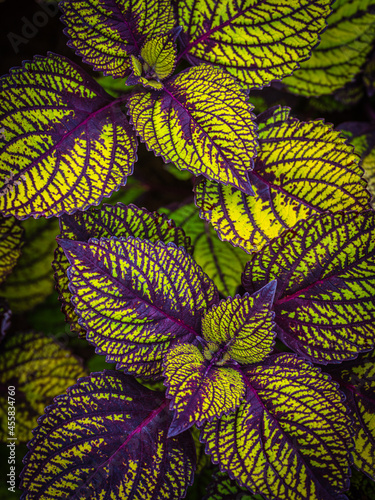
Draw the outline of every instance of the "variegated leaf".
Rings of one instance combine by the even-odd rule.
[[[65,391],[68,386],[75,383],[77,378],[87,375],[81,363],[69,350],[64,348],[52,339],[47,337],[40,333],[31,332],[14,334],[10,332],[5,338],[1,345],[0,362],[0,387],[14,386],[15,393],[9,401],[15,401],[11,406],[15,409],[15,424],[14,435],[18,442],[26,442],[32,438],[32,431],[37,423],[37,419],[47,405],[52,403],[54,397]],[[7,416],[5,412],[0,411],[0,440],[6,442],[9,436]],[[4,409],[8,406],[8,395],[7,391],[1,391],[0,402],[0,407]]]
[[[240,248],[233,247],[230,243],[221,241],[218,237],[213,227],[199,217],[198,211],[194,204],[190,203],[173,210],[167,209],[161,209],[160,211],[167,214],[179,227],[183,228],[185,232],[191,239],[193,247],[193,255],[194,259],[203,270],[214,282],[221,294],[225,296],[234,296],[241,283],[241,274],[249,258],[248,254]]]
[[[68,274],[75,307],[80,318],[79,322],[87,331],[87,340],[96,346],[96,353],[105,354],[108,362],[117,362],[117,368],[125,369],[126,373],[134,374],[146,378],[160,378],[162,373],[162,360],[171,345],[186,342],[197,342],[196,337],[200,332],[202,315],[219,299],[216,287],[182,247],[176,247],[172,242],[167,245],[161,242],[153,243],[130,237],[125,240],[113,238],[90,239],[88,243],[65,240],[60,240],[60,244],[63,248],[71,264]]]
[[[328,20],[328,27],[321,37],[320,44],[313,50],[310,58],[301,63],[301,67],[293,75],[286,78],[283,82],[288,90],[294,93],[308,97],[313,96],[329,94],[343,87],[354,79],[360,71],[372,49],[375,38],[375,0],[337,0],[332,5],[333,11]]]
[[[290,354],[282,354],[271,358],[261,366],[253,366],[246,369],[249,387],[247,396],[236,411],[203,426],[201,438],[206,444],[206,452],[210,453],[214,463],[219,463],[221,471],[226,472],[242,486],[271,500],[342,500],[346,498],[342,493],[349,487],[349,450],[351,446],[350,419],[340,393],[329,377],[307,363]]]
[[[353,145],[357,154],[361,157],[362,161],[361,165],[364,171],[364,178],[368,183],[368,189],[372,196],[372,205],[374,208],[375,190],[375,126],[372,124],[364,122],[347,122],[342,124],[338,127],[347,138],[349,142]]]
[[[324,29],[326,20],[330,12],[330,2],[326,0],[295,0],[291,1],[269,0],[255,0],[251,1],[227,0],[216,2],[205,0],[177,1],[178,25],[182,26],[184,32],[181,37],[184,48],[182,54],[189,62],[196,64],[208,62],[225,69],[242,81],[249,87],[261,87],[290,74],[299,67],[299,63],[310,56],[310,51],[319,42],[319,33]]]
[[[152,242],[161,241],[174,243],[178,246],[183,246],[191,251],[190,239],[186,237],[182,228],[176,228],[174,223],[165,216],[156,212],[152,213],[143,208],[139,208],[132,204],[125,206],[122,202],[113,206],[105,205],[100,209],[77,213],[71,216],[65,215],[60,218],[60,238],[86,242],[93,237],[98,238],[103,237],[108,238],[112,237],[123,238],[130,236],[146,239]],[[72,294],[69,289],[69,280],[67,274],[69,263],[62,249],[58,247],[55,251],[55,256],[52,266],[55,272],[56,287],[59,292],[59,296],[66,319],[71,326],[71,330],[78,332],[81,336],[85,336],[86,332],[78,322],[78,317],[74,310],[74,305],[71,301]]]
[[[0,115],[0,125],[3,131],[0,137],[0,181],[2,185],[0,193],[0,210],[5,216],[13,215],[19,218],[59,215],[85,209],[91,205],[96,204],[126,183],[127,176],[132,173],[137,143],[121,107],[121,98],[115,101],[84,71],[66,58],[51,53],[46,57],[35,57],[33,61],[25,62],[22,68],[14,68],[10,74],[0,79],[0,94],[3,105]]]
[[[272,305],[277,283],[276,279],[251,296],[246,293],[242,298],[238,295],[233,298],[229,298],[212,307],[205,315],[202,320],[202,335],[207,342],[210,355],[214,357],[216,353],[221,352],[227,357],[241,363],[256,363],[264,360],[272,350],[275,336],[273,318]]]
[[[68,44],[82,57],[84,62],[91,64],[95,70],[101,71],[106,75],[111,75],[115,77],[123,77],[129,74],[129,65],[130,55],[139,56],[143,45],[146,40],[166,33],[174,27],[175,21],[172,6],[169,0],[63,0],[60,4],[63,14],[62,19],[67,26],[65,32],[69,38]]]
[[[15,266],[21,254],[21,250],[23,243],[22,237],[23,235],[23,229],[16,219],[12,218],[0,218],[0,283],[2,283]]]
[[[80,380],[63,395],[59,396],[40,419],[32,441],[28,444],[30,451],[26,457],[22,477],[23,500],[67,498],[81,500],[92,498],[141,499],[146,500],[179,499],[185,496],[187,486],[192,482],[195,465],[195,448],[190,432],[168,439],[167,433],[172,417],[163,394],[150,390],[139,384],[133,379],[115,371],[105,371]]]
[[[169,429],[168,436],[177,435],[195,424],[201,424],[206,421],[210,421],[235,410],[245,394],[246,389],[241,372],[233,366],[221,366],[222,361],[221,357],[207,359],[195,345],[187,344],[173,346],[165,356],[164,367],[165,384],[167,388],[167,396],[172,399],[170,408],[175,410],[174,418]]]
[[[348,405],[351,411],[353,423],[355,448],[352,452],[355,466],[375,481],[375,350],[361,356],[356,360],[331,368],[329,372],[335,380],[339,382],[346,396]]]
[[[200,215],[213,224],[220,238],[242,248],[248,252],[260,250],[264,245],[287,229],[292,227],[300,220],[324,211],[353,210],[363,210],[371,207],[365,181],[362,177],[363,172],[359,165],[359,159],[353,149],[339,133],[321,121],[303,122],[290,118],[288,108],[274,107],[258,116],[260,148],[254,169],[249,176],[255,195],[249,196],[231,187],[203,180],[196,185],[196,203],[200,209]]]
[[[135,93],[128,100],[129,111],[134,128],[148,148],[161,155],[166,163],[173,162],[180,170],[188,170],[195,175],[201,174],[210,179],[234,186],[246,193],[252,192],[247,173],[253,168],[253,160],[256,154],[256,141],[254,117],[251,111],[252,105],[247,102],[247,96],[235,79],[221,70],[207,65],[202,65],[182,72],[165,82],[163,90],[157,91],[146,91]]]
[[[369,350],[374,345],[375,321],[375,211],[365,211],[360,213],[353,212],[321,215],[312,217],[306,221],[301,221],[295,228],[284,233],[252,258],[245,269],[243,277],[243,285],[248,292],[252,293],[274,278],[278,282],[274,303],[276,330],[281,339],[291,348],[304,357],[319,363],[336,363],[355,358],[359,352]]]

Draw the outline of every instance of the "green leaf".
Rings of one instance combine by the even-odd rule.
[[[220,366],[204,357],[196,345],[183,344],[172,347],[165,356],[164,367],[165,384],[167,388],[167,396],[172,399],[170,409],[175,411],[173,420],[169,429],[168,436],[175,436],[195,424],[201,424],[206,421],[210,421],[232,411],[240,404],[246,390],[241,372],[231,366]]]
[[[79,212],[71,216],[64,215],[60,219],[60,238],[86,242],[92,237],[98,238],[103,237],[108,238],[112,237],[123,238],[130,236],[146,239],[152,242],[161,241],[174,243],[178,246],[184,246],[187,250],[191,251],[190,241],[181,228],[176,228],[173,221],[168,220],[165,215],[161,215],[156,212],[152,213],[144,209],[131,204],[127,206],[120,203],[113,206],[105,205],[100,209],[96,209],[84,212]],[[63,311],[72,331],[78,332],[81,336],[85,336],[86,332],[79,323],[77,314],[71,301],[72,295],[69,289],[69,280],[67,274],[69,262],[62,249],[58,247],[55,251],[55,256],[52,266],[55,272],[55,281]]]
[[[169,209],[161,209],[160,211],[166,213],[170,218],[174,220],[177,226],[181,227],[190,238],[193,246],[193,258],[202,269],[213,281],[222,295],[227,296],[233,296],[241,283],[241,275],[245,265],[249,259],[248,254],[244,252],[241,248],[237,248],[226,242],[222,242],[218,237],[213,227],[199,217],[199,212],[192,202],[173,210]]]
[[[368,183],[368,189],[372,196],[372,206],[374,206],[375,190],[375,127],[373,124],[364,122],[347,122],[342,124],[338,127],[354,147],[357,154],[361,157],[362,161],[361,165],[364,171],[364,178]]]
[[[321,121],[303,122],[290,118],[288,108],[274,107],[258,116],[260,148],[253,171],[248,173],[254,192],[254,196],[249,196],[232,188],[203,180],[195,186],[196,203],[200,210],[200,215],[213,225],[220,238],[238,246],[248,252],[257,251],[287,229],[292,227],[300,220],[324,211],[353,210],[363,210],[371,207],[365,181],[362,177],[363,172],[359,165],[359,158],[353,151],[353,147],[347,144],[345,138]]]
[[[212,307],[205,315],[202,320],[202,335],[207,342],[211,355],[223,348],[226,354],[232,359],[245,364],[263,361],[273,349],[275,333],[272,331],[274,327],[272,305],[277,282],[273,281],[251,296],[245,294],[242,298],[238,295],[233,298],[229,298]]]
[[[121,98],[115,101],[84,71],[66,58],[51,53],[46,57],[36,56],[33,61],[25,62],[22,68],[11,69],[10,74],[0,79],[0,95],[3,107],[0,113],[0,122],[3,132],[0,136],[0,181],[1,185],[0,210],[6,216],[13,215],[19,218],[59,215],[85,209],[90,205],[98,204],[125,183],[127,176],[132,173],[137,144],[121,106]]]
[[[375,481],[375,351],[360,356],[357,360],[344,364],[329,370],[335,380],[339,382],[343,389],[347,398],[347,403],[351,411],[354,430],[354,439],[355,447],[352,451],[355,466]]]
[[[68,43],[85,62],[92,65],[94,69],[117,78],[129,75],[128,69],[131,55],[139,56],[144,41],[157,36],[165,34],[174,27],[175,21],[172,6],[170,0],[76,0],[64,0],[59,4],[63,14],[62,19],[68,27],[64,31],[70,39]]]
[[[226,0],[212,3],[207,0],[177,2],[178,25],[182,26],[185,33],[182,38],[184,48],[182,53],[190,63],[196,64],[207,62],[225,69],[249,87],[261,87],[292,73],[298,67],[300,62],[308,58],[311,50],[319,42],[319,33],[324,29],[326,19],[330,13],[330,2],[326,0],[298,0],[291,2],[275,0],[257,0],[249,2],[241,2],[237,0]]]
[[[210,179],[226,184],[230,184],[247,193],[252,193],[247,172],[253,168],[253,159],[256,154],[256,141],[254,117],[251,111],[252,105],[247,102],[247,96],[235,79],[221,70],[207,65],[202,65],[182,72],[164,83],[164,89],[160,91],[143,91],[131,95],[127,103],[132,122],[136,131],[149,148],[162,157],[166,163],[173,162],[181,170],[188,170],[195,175],[201,174]]]
[[[53,252],[56,245],[55,239],[59,232],[57,219],[42,219],[38,220],[30,219],[21,223],[21,226],[24,230],[24,245],[22,249],[22,253],[13,271],[0,288],[0,296],[6,298],[13,312],[20,312],[32,309],[36,305],[44,301],[45,298],[52,293],[54,288],[53,277],[53,271],[51,264],[53,257]]]
[[[85,500],[99,498],[154,500],[179,499],[185,496],[187,486],[192,482],[195,465],[195,448],[190,432],[174,438],[168,438],[167,433],[171,420],[164,394],[149,390],[137,383],[134,379],[116,371],[107,370],[102,373],[93,373],[90,377],[82,378],[64,394],[58,397],[39,420],[39,426],[34,432],[34,438],[28,445],[30,450],[25,460],[25,467],[21,474],[21,488],[26,490],[22,496],[24,500],[39,498],[50,500],[64,498]]]
[[[159,241],[155,244],[149,241],[130,237],[125,240],[114,238],[90,239],[88,243],[60,239],[60,243],[71,264],[69,271],[70,289],[74,296],[72,300],[80,317],[79,323],[86,329],[88,341],[96,346],[96,353],[105,354],[107,362],[115,362],[118,369],[124,369],[127,373],[146,378],[160,378],[162,374],[162,361],[169,347],[177,343],[190,342],[195,343],[201,327],[201,317],[212,304],[218,301],[218,294],[215,286],[183,248],[170,243],[166,245]]]
[[[253,255],[244,272],[243,285],[249,293],[255,292],[274,278],[278,283],[274,301],[276,331],[281,340],[303,357],[318,363],[336,363],[355,358],[358,353],[371,349],[374,344],[375,302],[375,212],[371,210],[359,213],[353,212],[321,215],[312,217],[306,221],[302,221],[291,230],[285,232],[258,253]]]
[[[56,342],[40,333],[27,332],[7,335],[1,345],[0,364],[0,383],[1,387],[15,386],[15,392],[14,396],[16,415],[15,436],[19,442],[26,442],[32,438],[31,430],[35,428],[39,416],[47,405],[52,403],[53,398],[75,382],[80,377],[86,374],[79,360],[73,356],[71,352]],[[6,412],[0,412],[0,440],[5,442],[9,435],[7,417]],[[6,391],[1,391],[0,402],[1,408],[6,408],[8,404]]]
[[[21,254],[21,250],[23,243],[22,237],[23,235],[23,229],[16,219],[12,218],[0,218],[0,283],[2,283],[6,278],[8,274],[10,274]]]
[[[212,455],[212,461],[219,464],[221,471],[226,472],[242,486],[268,499],[283,500],[304,500],[308,499],[329,500],[347,498],[339,493],[349,487],[349,450],[351,446],[350,419],[337,386],[330,381],[330,377],[293,355],[284,354],[270,357],[263,365],[248,367],[245,372],[249,386],[247,397],[236,411],[203,426],[201,440],[206,443],[206,451]]]
[[[333,4],[333,11],[328,20],[328,27],[322,35],[320,44],[313,50],[310,58],[301,63],[301,67],[293,75],[286,78],[283,82],[288,90],[294,93],[308,97],[320,95],[330,94],[351,82],[361,69],[371,51],[375,36],[375,0],[336,0]]]

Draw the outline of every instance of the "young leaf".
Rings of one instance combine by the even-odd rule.
[[[330,372],[335,380],[339,382],[346,396],[348,405],[350,409],[353,423],[355,448],[352,452],[355,466],[374,480],[375,480],[375,351],[361,355],[358,359],[330,369]]]
[[[365,182],[362,178],[363,170],[358,166],[359,160],[353,149],[339,133],[321,121],[303,122],[290,118],[288,108],[274,107],[258,116],[260,148],[253,171],[248,174],[255,196],[248,196],[232,188],[203,180],[196,185],[196,204],[201,209],[200,215],[213,224],[221,239],[228,241],[248,252],[260,250],[264,245],[287,229],[293,227],[300,219],[306,219],[311,215],[329,210],[360,210],[371,208]]]
[[[145,67],[144,70],[148,78],[157,78],[162,80],[170,76],[174,71],[176,63],[176,54],[177,50],[173,34],[173,33],[161,36],[160,36],[147,40],[141,50],[141,56],[145,63]]]
[[[230,366],[221,366],[214,361],[206,359],[195,345],[187,344],[173,346],[165,356],[164,367],[165,384],[167,388],[167,396],[172,399],[170,408],[175,410],[174,418],[168,433],[169,436],[177,435],[195,424],[201,424],[206,421],[210,421],[234,410],[240,403],[245,393],[245,385],[240,371]],[[222,359],[218,359],[219,364]]]
[[[328,20],[328,27],[322,35],[320,44],[313,50],[309,59],[302,62],[300,68],[293,75],[286,78],[283,82],[288,90],[294,93],[308,97],[327,94],[331,94],[353,80],[359,72],[371,50],[375,37],[375,0],[369,0],[365,2],[361,0],[341,0],[333,3],[333,11]]]
[[[201,438],[206,444],[206,452],[212,454],[213,463],[219,463],[220,469],[243,486],[267,499],[288,500],[304,500],[308,499],[329,500],[347,498],[341,492],[349,487],[349,451],[351,444],[350,429],[350,419],[336,385],[331,382],[329,377],[294,355],[284,354],[269,358],[263,365],[248,367],[245,371],[249,384],[247,396],[236,411],[203,426]]]
[[[221,70],[207,65],[191,68],[164,82],[164,89],[160,91],[146,91],[133,94],[128,101],[129,110],[134,128],[148,148],[161,155],[166,163],[173,162],[180,170],[188,170],[195,175],[201,174],[210,179],[226,184],[230,184],[247,193],[252,194],[251,186],[248,179],[248,171],[253,168],[253,159],[256,154],[256,141],[254,117],[251,111],[252,105],[247,102],[247,96],[235,79]]]
[[[193,258],[202,269],[213,281],[217,287],[219,292],[226,297],[235,295],[237,289],[241,283],[241,275],[245,265],[249,259],[249,255],[240,248],[234,247],[230,244],[219,239],[213,227],[199,217],[199,212],[193,203],[181,206],[174,210],[166,209],[159,210],[167,215],[174,220],[177,226],[181,227],[190,238],[193,246]]]
[[[30,219],[20,223],[25,235],[22,253],[13,271],[0,287],[0,296],[5,297],[14,313],[29,310],[38,304],[44,301],[45,298],[53,292],[53,271],[51,264],[54,249],[56,244],[55,239],[58,233],[58,221],[55,219],[42,219],[38,220]]]
[[[123,77],[129,74],[130,55],[138,56],[145,41],[158,35],[163,35],[172,29],[175,23],[172,6],[169,0],[63,0],[60,4],[63,14],[62,19],[67,26],[65,33],[70,39],[68,43],[85,62],[92,65],[94,69],[115,77]]]
[[[175,246],[172,242],[167,245],[161,242],[153,243],[129,237],[125,240],[113,238],[90,239],[88,243],[61,240],[60,244],[72,265],[69,270],[70,290],[74,294],[73,302],[80,317],[79,323],[87,330],[87,340],[96,346],[96,353],[105,354],[107,362],[117,362],[117,368],[125,369],[126,373],[133,374],[146,378],[159,378],[162,373],[162,360],[169,347],[177,343],[190,342],[195,343],[201,327],[201,318],[208,308],[218,301],[218,294],[215,286],[196,264],[184,248]]]
[[[26,442],[32,438],[31,430],[36,426],[37,418],[58,393],[65,391],[66,387],[76,382],[77,378],[84,376],[86,373],[78,359],[74,357],[70,351],[64,348],[56,342],[40,333],[28,332],[7,335],[1,345],[0,364],[0,385],[4,387],[15,386],[16,434],[18,442]],[[0,441],[6,441],[9,436],[7,416],[5,412],[1,412]],[[0,407],[5,409],[8,405],[7,392],[1,390]]]
[[[184,47],[182,54],[193,64],[208,62],[225,69],[248,86],[252,88],[265,86],[275,79],[279,80],[299,67],[299,62],[309,58],[311,49],[319,42],[319,33],[325,28],[325,21],[330,13],[330,2],[326,0],[298,0],[291,2],[281,2],[277,0],[257,0],[249,2],[241,2],[237,0],[227,0],[210,4],[208,0],[186,1],[178,1],[177,6],[178,25],[182,26],[185,33],[181,36]]]
[[[272,330],[274,326],[273,319],[272,305],[277,283],[276,279],[251,296],[245,294],[242,298],[238,295],[233,298],[229,298],[212,307],[202,319],[202,335],[207,342],[210,352],[213,354],[222,349],[231,358],[241,363],[256,363],[264,360],[273,349],[275,334]]]
[[[22,238],[23,230],[18,221],[13,218],[0,218],[0,284],[4,281],[7,276],[12,270],[21,254],[21,248],[23,244]]]
[[[190,238],[186,237],[183,230],[175,227],[173,221],[167,219],[166,215],[161,215],[156,212],[152,213],[143,208],[139,208],[132,204],[126,206],[120,203],[113,206],[105,204],[102,208],[83,212],[78,212],[71,216],[64,215],[60,219],[60,238],[86,242],[93,237],[98,238],[103,237],[108,238],[112,237],[123,238],[130,236],[146,239],[152,242],[161,241],[166,243],[172,242],[179,246],[183,246],[191,252]],[[71,326],[71,330],[79,332],[81,336],[85,336],[86,332],[78,322],[78,317],[74,310],[74,306],[71,301],[72,295],[68,287],[69,281],[67,274],[69,263],[62,249],[58,247],[55,251],[55,258],[52,264],[55,274],[56,287],[59,292],[59,298],[62,303],[62,309],[68,322]]]
[[[318,363],[334,363],[355,358],[359,352],[369,350],[374,344],[375,299],[375,211],[367,211],[359,213],[351,212],[316,216],[301,222],[293,229],[286,232],[257,254],[254,254],[245,269],[243,277],[243,285],[248,292],[252,293],[274,278],[278,283],[274,303],[276,330],[281,339],[291,348],[304,357]]]
[[[167,402],[160,393],[152,391],[140,385],[133,379],[115,371],[104,371],[81,379],[63,395],[56,398],[54,404],[47,408],[45,414],[39,421],[39,426],[34,432],[35,436],[28,446],[30,450],[25,460],[21,488],[26,490],[21,498],[27,500],[38,497],[47,499],[66,498],[84,499],[93,498],[141,498],[145,500],[179,499],[184,496],[187,486],[192,482],[195,465],[195,453],[194,444],[190,432],[168,439],[167,434],[172,415],[167,409]]]
[[[136,139],[121,108],[121,99],[113,100],[86,72],[64,57],[50,53],[47,57],[35,57],[33,61],[25,62],[22,68],[14,68],[10,74],[0,79],[0,96],[4,105],[0,114],[0,124],[4,131],[0,138],[0,180],[3,184],[0,199],[0,209],[5,216],[14,215],[19,218],[59,215],[85,209],[90,205],[96,204],[126,183],[126,177],[132,173],[136,150]]]

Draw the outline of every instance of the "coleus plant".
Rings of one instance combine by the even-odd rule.
[[[4,298],[19,280],[16,271],[8,277],[21,252],[22,230],[17,219],[59,217],[60,233],[53,263],[56,284],[67,323],[116,367],[81,378],[47,408],[34,432],[21,476],[22,498],[82,498],[176,499],[184,497],[197,469],[196,449],[203,448],[219,469],[206,498],[217,498],[226,489],[229,495],[257,494],[270,499],[345,499],[352,464],[375,479],[373,368],[375,309],[375,219],[359,159],[345,135],[320,120],[303,122],[291,117],[288,107],[275,106],[255,116],[248,92],[290,75],[311,53],[330,18],[330,33],[336,33],[335,19],[364,19],[366,27],[373,25],[372,2],[343,2],[333,11],[329,0],[192,2],[161,0],[64,0],[60,3],[70,47],[98,72],[121,80],[117,97],[108,94],[90,74],[65,57],[52,53],[25,63],[0,80],[3,107],[0,114],[2,246],[6,259],[0,269]],[[161,159],[193,174],[195,203],[153,211],[119,203],[92,209],[124,185],[134,169],[138,138]],[[6,358],[16,357],[16,345],[42,341],[31,332],[6,342],[0,373],[2,385],[8,381]],[[369,40],[359,35],[343,45],[353,51],[363,46],[363,65],[369,54]],[[303,68],[284,84],[295,92],[303,78]],[[9,305],[1,303],[4,334],[9,324]],[[25,240],[24,255],[34,253]],[[56,221],[44,226],[53,232]]]

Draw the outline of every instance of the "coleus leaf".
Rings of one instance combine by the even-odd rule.
[[[92,65],[94,69],[115,77],[123,77],[129,74],[129,64],[131,55],[139,56],[145,41],[158,35],[164,35],[174,27],[175,21],[172,6],[169,0],[63,0],[60,4],[63,14],[62,19],[68,27],[64,30],[69,39],[68,45],[74,49],[78,55],[82,56],[84,62]]]
[[[256,154],[256,141],[254,117],[251,111],[252,105],[248,103],[246,94],[232,76],[219,69],[206,65],[202,65],[184,71],[164,82],[164,88],[159,91],[145,91],[132,94],[127,103],[132,122],[136,131],[149,148],[162,157],[166,163],[173,162],[181,170],[188,170],[195,175],[201,174],[210,179],[226,184],[230,184],[247,193],[252,194],[251,186],[248,179],[248,171],[253,168],[253,159]]]
[[[375,480],[375,350],[360,356],[356,360],[341,365],[330,368],[329,372],[335,380],[339,382],[346,396],[346,400],[351,412],[354,430],[354,438],[355,448],[352,452],[355,466],[374,480]]]
[[[175,209],[161,209],[160,211],[167,214],[179,227],[181,227],[190,238],[193,246],[193,258],[202,269],[213,281],[222,295],[227,296],[233,296],[241,283],[241,275],[245,265],[249,259],[249,255],[240,248],[234,247],[227,242],[222,242],[218,237],[213,227],[199,217],[199,213],[193,202],[179,207]]]
[[[207,343],[210,355],[214,356],[216,352],[222,351],[232,359],[240,363],[256,363],[264,360],[273,349],[275,333],[271,330],[274,328],[272,306],[277,283],[275,279],[253,295],[245,294],[242,298],[238,295],[233,298],[230,297],[213,306],[205,315],[202,320],[202,335]]]
[[[45,298],[53,292],[53,270],[51,266],[54,249],[56,245],[55,239],[58,233],[58,219],[25,220],[19,224],[24,230],[24,244],[22,248],[22,253],[17,263],[12,272],[0,287],[0,296],[5,297],[9,303],[11,308],[15,312],[19,312],[29,310],[38,304],[44,301]]]
[[[372,124],[364,122],[346,122],[338,126],[338,127],[354,147],[357,154],[361,157],[362,161],[361,165],[364,171],[364,178],[368,183],[368,189],[372,196],[372,204],[374,207],[375,189],[375,126]]]
[[[165,216],[156,212],[152,213],[143,208],[139,208],[132,204],[127,206],[121,203],[114,205],[105,205],[100,209],[96,209],[84,212],[78,212],[71,216],[65,215],[60,218],[60,238],[87,242],[91,238],[109,237],[125,238],[131,236],[155,242],[160,240],[166,243],[172,242],[179,246],[183,246],[191,252],[190,238],[186,237],[184,231],[180,228],[175,227],[174,223]],[[71,301],[72,295],[68,287],[69,281],[67,274],[69,262],[62,249],[58,247],[55,251],[55,256],[52,266],[55,272],[55,281],[64,314],[73,331],[79,332],[81,336],[87,334],[80,324]]]
[[[314,48],[309,59],[302,62],[300,67],[292,76],[288,76],[283,82],[288,90],[294,93],[308,97],[320,95],[329,94],[343,87],[354,79],[361,69],[371,51],[375,36],[375,0],[364,1],[358,0],[342,0],[332,3],[333,12],[328,19],[328,27],[321,37],[320,44]]]
[[[318,363],[334,363],[355,358],[359,352],[367,351],[374,345],[375,298],[375,211],[365,211],[360,213],[351,212],[313,216],[306,221],[302,221],[291,230],[286,231],[258,253],[253,255],[245,269],[243,276],[243,285],[248,292],[252,293],[274,278],[278,281],[274,302],[276,332],[285,344],[304,357]]]
[[[146,41],[141,50],[140,58],[139,59],[132,55],[130,57],[130,68],[131,74],[127,81],[127,85],[135,85],[140,84],[147,88],[161,90],[164,86],[160,80],[167,78],[173,73],[176,63],[176,56],[177,48],[175,42],[175,38],[180,29],[178,29],[167,34],[152,38]]]
[[[172,399],[170,408],[175,410],[175,415],[168,434],[175,435],[194,424],[200,425],[206,420],[210,421],[234,410],[239,404],[245,393],[245,385],[242,378],[242,373],[235,362],[250,363],[264,360],[272,349],[274,336],[271,308],[277,281],[273,281],[251,297],[247,294],[243,297],[229,298],[212,307],[202,319],[202,335],[204,339],[204,348],[203,353],[194,345],[183,344],[172,347],[168,352],[164,361],[164,372],[167,395]]]
[[[15,266],[21,254],[21,250],[23,243],[23,229],[15,218],[0,218],[0,283],[2,283]]]
[[[255,196],[249,196],[232,188],[203,180],[196,185],[196,203],[200,210],[200,215],[212,224],[221,238],[249,252],[258,250],[286,229],[292,227],[300,220],[324,211],[353,210],[362,210],[371,207],[365,181],[362,177],[363,172],[359,165],[359,160],[353,149],[339,133],[321,121],[303,122],[290,118],[288,108],[274,107],[258,116],[260,148],[253,172],[248,172]]]
[[[329,377],[294,355],[283,354],[270,357],[260,366],[250,366],[244,370],[248,380],[248,395],[236,411],[203,425],[201,439],[206,445],[206,452],[212,454],[212,461],[219,464],[221,470],[254,493],[260,493],[264,498],[282,500],[304,500],[308,498],[329,500],[346,498],[341,492],[349,487],[349,451],[351,444],[350,419],[336,385],[331,382]]]
[[[58,343],[40,333],[28,332],[24,333],[8,334],[1,344],[0,363],[0,386],[5,389],[1,391],[0,404],[3,409],[8,406],[6,386],[15,386],[16,434],[18,442],[26,442],[32,438],[31,430],[36,426],[36,420],[44,410],[45,406],[51,403],[56,394],[65,391],[67,386],[74,384],[78,378],[87,375],[81,363],[68,349],[64,348]],[[0,440],[5,442],[9,435],[7,416],[5,412],[0,412],[1,417],[0,434]]]
[[[96,497],[127,498],[150,500],[161,500],[167,498],[183,498],[187,487],[192,481],[195,464],[195,451],[190,432],[169,439],[166,434],[172,418],[163,395],[143,387],[130,377],[115,371],[104,371],[79,380],[77,384],[68,389],[68,393],[55,398],[54,404],[48,407],[45,414],[40,420],[32,441],[28,445],[30,450],[25,459],[25,466],[21,475],[22,479],[21,488],[25,490],[22,500],[43,496],[46,500],[57,498],[84,499]]]
[[[74,295],[73,302],[80,317],[79,323],[87,330],[87,339],[96,346],[96,353],[105,354],[107,362],[117,362],[117,368],[125,369],[126,373],[133,374],[146,378],[160,378],[162,373],[162,360],[168,349],[174,344],[186,342],[197,343],[196,337],[200,332],[202,314],[214,303],[218,301],[218,293],[216,287],[182,247],[176,247],[172,242],[166,245],[161,242],[154,243],[129,237],[125,240],[121,239],[90,239],[88,243],[65,240],[59,241],[71,264],[69,271],[70,289]]]
[[[241,372],[236,367],[222,366],[207,359],[195,345],[189,344],[174,345],[168,352],[164,361],[164,368],[165,384],[167,388],[167,396],[172,399],[170,409],[175,411],[174,417],[168,432],[169,436],[177,435],[195,424],[201,424],[207,420],[210,421],[232,411],[240,404],[246,389]]]
[[[96,204],[126,183],[126,178],[132,171],[136,153],[136,139],[121,108],[121,99],[113,100],[86,72],[64,57],[50,53],[47,57],[35,57],[33,61],[25,62],[22,68],[14,68],[9,75],[0,79],[0,96],[4,104],[0,117],[0,122],[3,132],[0,138],[0,179],[3,183],[0,199],[0,209],[5,216],[14,215],[19,218],[59,215],[85,209],[90,205]]]
[[[325,21],[330,13],[330,2],[326,0],[311,1],[307,0],[297,0],[292,3],[288,2],[281,3],[276,0],[259,0],[245,2],[227,0],[211,4],[208,0],[177,2],[177,22],[183,29],[182,42],[184,46],[182,54],[192,65],[207,62],[225,69],[249,87],[261,87],[276,79],[281,79],[299,67],[299,62],[308,58],[311,50],[319,42],[319,33],[325,28]]]

